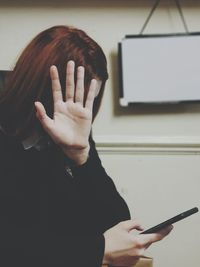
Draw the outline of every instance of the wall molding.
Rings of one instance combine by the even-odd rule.
[[[123,135],[119,136],[115,135],[94,135],[94,138],[98,152],[104,154],[162,154],[166,154],[189,155],[200,155],[200,137],[195,136],[165,137],[158,137],[160,136],[155,137],[149,136],[145,137],[129,136]]]

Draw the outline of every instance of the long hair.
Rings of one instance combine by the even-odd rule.
[[[50,117],[53,117],[53,99],[51,87],[51,81],[49,71],[51,65],[56,65],[58,69],[61,84],[64,96],[65,89],[66,71],[66,65],[69,60],[74,60],[76,67],[81,65],[85,67],[85,97],[87,94],[91,78],[101,79],[102,83],[99,95],[95,99],[93,107],[93,121],[97,114],[100,106],[106,81],[108,78],[106,58],[100,46],[82,30],[71,27],[61,25],[52,27],[39,33],[26,47],[18,59],[13,70],[6,80],[4,89],[0,97],[0,124],[7,134],[21,139],[27,137],[35,127],[41,127],[36,117],[34,103],[36,101],[41,101]]]

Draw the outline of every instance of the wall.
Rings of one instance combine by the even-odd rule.
[[[20,52],[30,39],[41,30],[57,24],[63,24],[72,25],[83,29],[91,35],[103,48],[108,59],[110,78],[107,84],[101,111],[96,120],[93,127],[94,134],[103,164],[116,183],[117,187],[128,203],[133,217],[140,219],[146,227],[150,226],[177,213],[192,207],[196,205],[200,207],[200,181],[199,177],[200,153],[200,104],[158,105],[147,106],[143,105],[134,105],[128,108],[121,108],[118,103],[118,89],[117,45],[126,34],[138,34],[144,22],[154,1],[148,0],[133,1],[129,0],[86,0],[63,1],[27,0],[0,0],[0,31],[1,35],[0,50],[0,69],[10,69]],[[200,259],[198,254],[200,245],[200,215],[193,215],[193,217],[177,224],[174,231],[165,241],[150,248],[148,255],[154,257],[154,267],[180,266],[200,266]],[[173,1],[163,0],[151,20],[145,32],[150,33],[159,33],[180,32],[184,30]],[[188,26],[190,31],[200,31],[200,0],[195,0],[181,1]]]

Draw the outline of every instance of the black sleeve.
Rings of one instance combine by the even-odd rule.
[[[0,266],[5,267],[11,267],[15,266],[26,267],[65,267],[70,266],[77,267],[81,266],[94,267],[100,267],[102,264],[102,260],[104,253],[104,236],[100,233],[89,234],[83,231],[83,234],[61,235],[48,231],[48,227],[41,224],[41,217],[43,201],[46,201],[45,196],[43,191],[35,186],[34,191],[29,187],[27,182],[27,193],[21,192],[16,190],[21,182],[18,178],[16,173],[17,165],[10,164],[12,156],[16,158],[8,149],[4,144],[0,142],[0,162],[1,166],[0,177]],[[27,181],[30,177],[27,175]]]
[[[99,267],[101,266],[104,253],[104,239],[103,235],[98,234],[91,236],[87,235],[59,236],[56,234],[42,232],[40,228],[36,227],[26,228],[20,228],[16,226],[14,220],[12,224],[8,223],[0,223],[1,227],[0,234],[1,232],[0,247],[0,266],[11,267],[15,266],[28,267],[33,267],[37,266],[48,267],[72,266],[77,267],[82,266]]]
[[[98,211],[96,215],[97,219],[96,223],[100,222],[99,226],[102,232],[115,225],[119,222],[130,219],[130,213],[128,207],[126,203],[117,190],[115,185],[113,181],[107,174],[102,164],[95,147],[95,143],[91,137],[90,143],[91,149],[90,147],[89,157],[86,163],[80,166],[72,168],[73,175],[83,194],[88,195],[90,200],[93,199],[96,206],[92,209]]]
[[[11,267],[15,266],[28,267],[33,267],[37,266],[48,267],[72,266],[77,267],[82,266],[97,267],[101,267],[104,253],[104,239],[103,235],[88,236],[84,235],[72,236],[60,236],[48,233],[41,232],[39,228],[20,228],[15,225],[15,221],[10,224],[4,224],[0,223],[1,227],[3,226],[0,231],[1,235],[0,246],[0,266]]]
[[[74,167],[73,171],[75,182],[86,204],[91,205],[91,210],[97,211],[95,230],[88,233],[83,229],[83,234],[68,234],[57,235],[57,233],[49,232],[45,225],[41,226],[40,218],[43,213],[42,206],[42,201],[45,201],[45,197],[44,190],[38,189],[36,184],[34,190],[28,185],[27,192],[22,194],[15,189],[19,186],[19,181],[15,171],[17,168],[17,160],[11,149],[9,150],[5,143],[0,142],[0,162],[1,166],[0,177],[0,266],[9,267],[18,266],[25,267],[33,267],[37,266],[48,267],[62,267],[70,266],[77,267],[81,266],[94,267],[101,267],[104,253],[104,239],[103,232],[120,221],[129,219],[130,215],[126,204],[117,191],[113,182],[107,174],[101,164],[100,160],[96,151],[94,143],[91,143],[90,157],[86,163],[82,166]],[[96,205],[92,208],[93,198]],[[11,160],[12,156],[15,160],[16,164]],[[23,182],[27,183],[29,176]],[[81,227],[81,219],[80,221],[80,229]]]

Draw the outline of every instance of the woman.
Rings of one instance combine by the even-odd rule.
[[[134,235],[130,231],[134,229],[142,230],[141,225],[130,218],[128,207],[117,191],[115,185],[102,166],[91,134],[91,125],[99,109],[105,85],[108,75],[105,55],[97,43],[81,30],[64,26],[56,26],[42,32],[35,37],[21,54],[12,72],[8,77],[3,91],[0,98],[0,123],[1,127],[0,142],[0,158],[1,162],[0,195],[1,199],[0,214],[0,244],[3,252],[0,258],[2,266],[78,266],[97,267],[103,264],[110,264],[114,266],[129,266],[135,264],[146,248],[152,243],[162,239],[170,232],[171,226],[156,234],[140,235]]]

